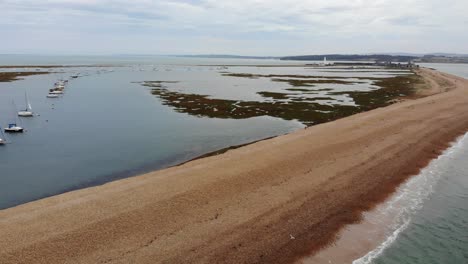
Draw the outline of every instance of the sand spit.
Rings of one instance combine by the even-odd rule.
[[[63,68],[82,68],[87,67],[85,68],[92,67],[117,67],[117,65],[105,64],[99,65],[101,64],[96,64],[98,65],[0,65],[0,69],[10,69],[15,68],[13,69],[29,68],[44,69]]]
[[[423,98],[402,102],[313,127],[232,150],[220,155],[192,161],[182,165],[99,186],[63,194],[0,211],[0,263],[289,263],[303,255],[319,250],[334,240],[336,233],[345,225],[359,221],[363,211],[371,209],[390,195],[400,183],[415,174],[457,137],[468,130],[468,80],[430,70],[423,69],[422,73],[431,86],[423,91],[424,95],[435,94]]]
[[[39,72],[35,71],[37,72],[0,72],[0,82],[10,82],[22,79],[22,77],[30,76],[35,75],[40,75],[49,74],[52,72]]]

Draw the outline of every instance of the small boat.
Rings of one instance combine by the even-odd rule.
[[[60,96],[58,94],[54,94],[50,93],[45,97],[50,98],[57,98]]]
[[[25,110],[23,110],[18,112],[18,116],[23,117],[32,117],[33,115],[32,108],[30,102],[29,102],[27,94],[25,92],[25,100],[26,106]]]
[[[63,94],[63,91],[59,90],[53,90],[48,93],[50,94],[57,94],[55,95]]]
[[[24,129],[16,124],[17,123],[10,123],[7,128],[4,128],[4,131],[10,133],[22,133]]]
[[[8,127],[4,128],[4,131],[10,133],[19,133],[23,132],[23,128],[22,127],[17,125],[18,118],[17,117],[16,112],[17,114],[17,109],[15,104],[14,101],[12,101],[13,115],[11,119],[9,121]]]

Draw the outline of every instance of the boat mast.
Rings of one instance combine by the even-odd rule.
[[[3,129],[0,129],[0,139],[3,139],[4,142],[7,143],[6,135],[3,131]]]
[[[13,113],[13,121],[12,123],[16,125],[18,125],[18,121],[21,122],[21,118],[20,120],[17,116],[17,108],[15,103],[13,99],[12,101],[13,111],[14,115]]]
[[[32,108],[30,103],[26,92],[25,93],[26,107],[26,111],[32,111]]]

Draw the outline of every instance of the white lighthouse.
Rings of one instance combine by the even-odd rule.
[[[328,64],[326,57],[325,58],[324,56],[323,61],[324,62],[320,63],[318,64],[324,66],[331,65],[333,64],[329,63]]]

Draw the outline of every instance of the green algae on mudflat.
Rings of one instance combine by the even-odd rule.
[[[256,74],[244,73],[235,73],[223,72],[219,72],[223,75],[221,76],[238,77],[249,78],[254,79],[258,79],[260,77],[266,77],[261,75]]]
[[[311,89],[297,88],[288,88],[284,90],[291,91],[304,92],[308,92],[312,91]]]
[[[297,87],[312,87],[316,85],[317,84],[346,84],[350,85],[359,83],[363,83],[362,82],[354,81],[348,81],[331,79],[327,79],[323,80],[319,79],[314,80],[306,79],[290,79],[272,78],[272,81],[277,82],[283,82],[287,83],[292,86]]]
[[[271,81],[278,82],[284,82],[294,87],[312,87],[318,84],[338,84],[351,85],[366,82],[361,80],[379,80],[382,78],[368,77],[354,77],[332,76],[307,75],[275,74],[262,74],[240,73],[227,73],[223,72],[221,75],[231,77],[239,77],[252,79],[265,78],[271,78]],[[408,73],[412,73],[409,70]]]
[[[22,79],[21,77],[29,76],[34,75],[38,75],[49,74],[52,72],[43,72],[38,71],[34,72],[0,72],[0,82],[10,82]]]
[[[254,78],[289,78],[310,79],[348,79],[353,77],[332,76],[314,75],[304,75],[282,74],[262,74],[240,73],[221,72],[219,72],[223,75],[221,76],[233,77]]]
[[[301,97],[301,95],[306,94],[316,94],[308,92],[304,93],[287,93],[269,92],[263,91],[261,92],[257,92],[257,95],[258,94],[265,98],[270,98],[276,100],[283,100],[302,101],[304,102],[309,101],[313,101],[328,100],[332,101],[336,99],[329,97]]]
[[[290,94],[286,93],[270,92],[265,91],[257,92],[257,94],[258,94],[265,98],[271,98],[277,100],[281,100],[288,99]]]
[[[345,94],[351,97],[361,110],[365,111],[380,107],[386,106],[392,104],[396,99],[409,97],[414,95],[417,86],[421,86],[424,82],[420,76],[416,73],[413,74],[409,75],[398,76],[390,78],[384,78],[374,81],[374,85],[381,87],[382,88],[370,91],[355,91],[333,92],[328,93],[331,95],[341,95]]]
[[[390,73],[399,73],[397,74],[404,73],[408,74],[412,72],[408,70],[387,70],[383,71],[379,69],[373,70],[357,70],[350,69],[346,70],[323,70],[319,72],[334,73],[377,73],[381,72]]]
[[[258,92],[259,95],[274,100],[270,101],[242,101],[212,98],[206,95],[182,93],[168,90],[163,81],[153,81],[143,82],[142,85],[152,88],[151,93],[160,98],[163,104],[172,107],[175,111],[201,117],[240,119],[266,115],[287,120],[297,120],[308,126],[331,121],[354,114],[391,104],[397,99],[412,96],[415,91],[415,86],[421,84],[422,81],[418,73],[388,78],[371,78],[375,85],[382,88],[369,91],[328,92],[330,88],[316,89],[326,91],[329,96],[347,94],[352,98],[357,105],[321,104],[315,101],[326,100],[334,101],[334,98],[324,96],[315,98],[301,97],[302,93],[307,95],[308,91],[294,91],[297,93]]]
[[[271,102],[241,101],[211,98],[207,95],[189,94],[171,91],[165,88],[155,88],[150,85],[152,94],[160,98],[163,104],[174,108],[175,111],[201,117],[241,119],[260,116],[271,116],[281,118],[287,120],[297,120],[309,126],[315,124],[331,121],[351,114],[357,113],[355,107],[351,106],[333,105],[324,105],[308,101],[306,101],[311,99],[298,100],[298,99],[287,102],[281,102],[275,101]]]

